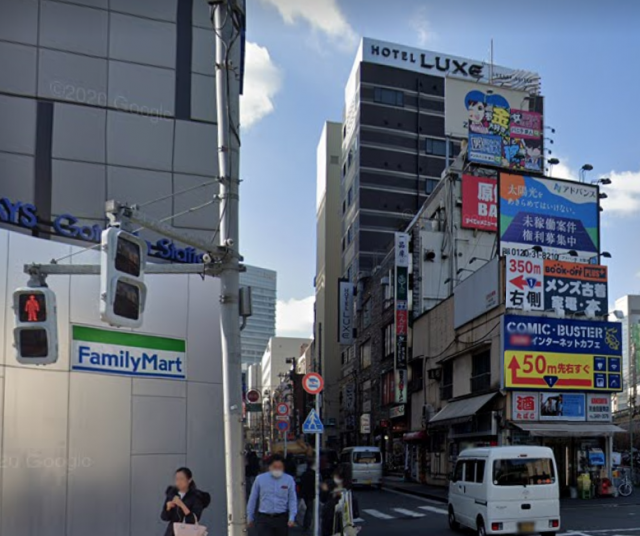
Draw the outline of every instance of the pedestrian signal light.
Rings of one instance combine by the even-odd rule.
[[[17,361],[22,364],[43,365],[55,363],[58,357],[57,319],[55,293],[47,287],[26,287],[17,289],[13,296],[13,305],[15,316],[14,339]]]
[[[134,235],[117,228],[113,227],[103,230],[101,244],[101,319],[113,326],[134,328],[142,325],[144,308],[146,300],[146,286],[144,282],[144,274],[147,245],[145,241]]]

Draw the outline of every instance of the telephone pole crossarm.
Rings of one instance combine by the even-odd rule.
[[[23,269],[24,273],[31,275],[100,275],[100,264],[93,265],[47,264],[26,264]],[[206,275],[217,277],[222,270],[222,266],[218,264],[155,264],[147,263],[144,270],[146,274],[187,274]]]

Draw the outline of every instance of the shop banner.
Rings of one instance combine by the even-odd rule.
[[[596,259],[599,251],[599,203],[597,186],[562,180],[501,173],[499,185],[499,223],[500,255],[532,255],[532,247],[540,247],[543,253],[543,257],[582,263],[589,263]],[[571,250],[577,255],[568,255]]]
[[[596,316],[605,316],[608,312],[607,275],[607,266],[582,264],[548,260],[537,257],[526,257],[507,255],[506,260],[507,273],[505,302],[506,308],[537,311],[561,311],[574,314],[580,312]]]
[[[584,421],[586,416],[585,409],[585,395],[581,393],[540,393],[540,421]]]
[[[539,394],[534,392],[514,392],[512,395],[512,420],[517,421],[537,421],[539,417]]]
[[[408,341],[408,324],[409,320],[408,301],[408,292],[409,276],[408,272],[409,262],[409,242],[410,238],[408,234],[397,232],[395,236],[395,294],[394,314],[395,326],[395,399],[396,403],[406,403],[408,395],[407,391]]]
[[[403,404],[408,401],[407,378],[408,377],[406,369],[396,369],[395,374],[395,399],[396,403]]]
[[[343,279],[338,281],[339,289],[338,334],[338,341],[340,345],[349,345],[353,344],[353,284],[347,280]]]
[[[404,404],[402,405],[396,406],[390,409],[389,412],[389,417],[392,419],[401,417],[405,416],[405,406]]]
[[[368,413],[364,414],[362,414],[360,418],[360,433],[363,434],[367,434],[371,433],[371,415]]]
[[[613,392],[622,392],[622,332],[621,323],[523,316],[505,315],[503,321],[503,384],[506,389],[569,390]]]
[[[587,396],[587,421],[612,422],[612,417],[611,396],[610,394],[590,393]]]
[[[497,180],[492,178],[484,177],[478,177],[470,175],[463,175],[462,180],[462,228],[483,230],[493,232],[497,232]]]

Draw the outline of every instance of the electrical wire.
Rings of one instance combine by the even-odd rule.
[[[138,208],[142,208],[170,198],[174,197],[208,186],[219,183],[220,179],[221,178],[217,177],[213,180],[207,181],[192,187],[191,187],[151,200],[141,204],[137,204]]]

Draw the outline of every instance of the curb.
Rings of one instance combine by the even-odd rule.
[[[446,497],[440,495],[434,494],[424,491],[411,489],[407,489],[400,486],[396,486],[387,484],[382,484],[381,489],[385,489],[402,493],[432,500],[445,504],[448,502]]]

